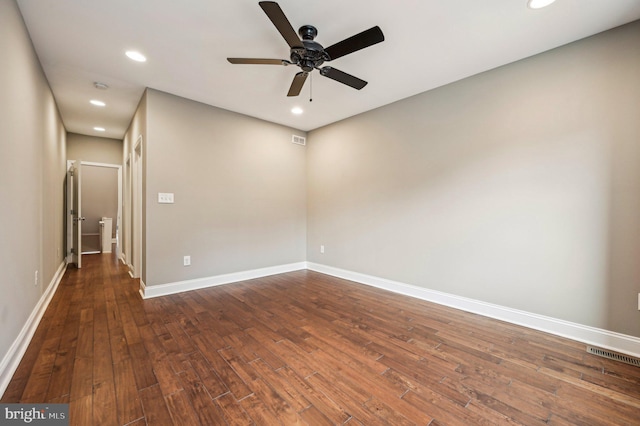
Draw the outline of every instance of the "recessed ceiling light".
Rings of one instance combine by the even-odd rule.
[[[126,54],[126,56],[135,61],[140,62],[144,62],[147,60],[145,56],[139,52],[135,51],[127,51]]]
[[[303,109],[299,107],[295,107],[291,109],[291,112],[296,115],[299,115],[303,113]]]
[[[529,8],[534,9],[538,9],[543,8],[553,3],[556,0],[528,0],[527,4]]]
[[[102,132],[106,131],[106,129],[102,127],[95,127],[93,128],[95,131]]]
[[[94,100],[90,100],[90,103],[95,106],[102,107],[106,106],[106,103],[102,101],[93,99]]]

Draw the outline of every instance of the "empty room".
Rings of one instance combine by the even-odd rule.
[[[538,425],[628,425],[640,423],[640,0],[350,1],[111,0],[107,2],[0,0],[0,192],[3,196],[0,294],[0,423],[80,425]]]

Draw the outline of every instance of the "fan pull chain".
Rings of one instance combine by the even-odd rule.
[[[312,100],[312,85],[313,75],[314,74],[310,73],[310,85],[309,83],[310,91],[310,97],[309,102],[312,102],[313,98]]]

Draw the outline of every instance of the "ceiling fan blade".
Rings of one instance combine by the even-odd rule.
[[[263,10],[283,37],[290,47],[304,47],[300,39],[277,2],[267,1],[263,1],[258,3]]]
[[[369,83],[356,77],[334,68],[327,66],[320,69],[321,76],[322,75],[329,78],[349,86],[359,90],[366,86]]]
[[[284,60],[280,59],[270,59],[248,58],[227,58],[228,62],[232,64],[250,64],[273,65],[285,65]]]
[[[297,96],[299,95],[304,84],[307,78],[308,74],[307,72],[298,72],[295,76],[290,87],[289,91],[287,95],[288,97]]]
[[[346,55],[384,41],[384,36],[381,29],[377,26],[371,28],[353,36],[335,44],[324,49],[331,59],[328,60],[333,60]]]

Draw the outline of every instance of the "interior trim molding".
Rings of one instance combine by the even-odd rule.
[[[193,290],[216,286],[226,284],[273,275],[300,270],[306,269],[306,262],[299,262],[295,263],[262,268],[196,279],[158,285],[150,286],[146,286],[141,280],[140,289],[140,293],[144,299],[163,296]]]
[[[377,277],[311,262],[307,262],[307,269],[329,275],[397,293],[461,310],[493,318],[578,341],[586,344],[596,346],[640,358],[640,338],[537,314],[485,302]]]
[[[0,395],[3,395],[23,357],[43,316],[64,275],[67,268],[67,263],[65,259],[60,265],[49,284],[41,296],[21,330],[19,334],[0,363]]]
[[[139,292],[142,298],[145,299],[145,297],[146,285],[142,279],[143,278],[140,278],[139,283]],[[131,271],[129,271],[129,275],[133,278]]]

